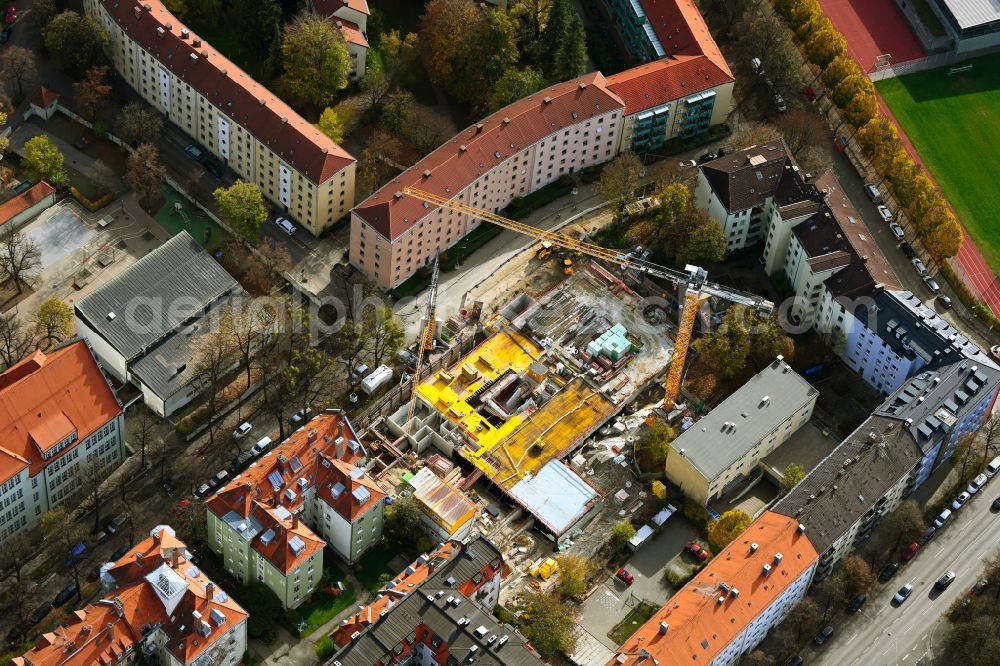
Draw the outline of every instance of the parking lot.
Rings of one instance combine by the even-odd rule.
[[[663,605],[674,591],[664,578],[664,572],[668,563],[678,556],[691,558],[683,553],[684,543],[698,537],[697,529],[678,513],[652,538],[641,546],[628,560],[623,567],[635,577],[632,586],[627,586],[612,575],[594,589],[581,606],[580,623],[583,628],[604,645],[612,649],[618,647],[606,635],[639,601],[645,601],[658,607]]]

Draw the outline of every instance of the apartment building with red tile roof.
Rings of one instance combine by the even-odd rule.
[[[243,178],[258,185],[262,191],[284,214],[317,234],[345,215],[354,204],[354,158],[269,90],[257,82],[170,13],[159,0],[85,0],[84,9],[108,30],[113,65],[120,76],[145,100]]]
[[[55,202],[55,189],[44,181],[39,181],[22,193],[0,204],[0,226],[9,224],[16,227],[31,219],[50,206]]]
[[[366,0],[312,0],[313,11],[318,15],[328,17],[332,19],[344,38],[352,61],[352,67],[351,78],[356,80],[364,75],[366,67],[366,58],[369,45],[366,34],[367,19],[371,15]]]
[[[107,592],[104,598],[70,614],[63,625],[40,636],[31,650],[9,662],[13,666],[109,666],[133,661],[138,650],[156,655],[159,662],[176,666],[204,663],[232,666],[240,663],[246,648],[246,612],[192,563],[185,545],[177,539],[171,527],[160,525],[153,529],[149,537],[133,548],[118,561],[102,566],[102,582]]]
[[[38,523],[44,514],[75,496],[79,489],[78,476],[87,465],[98,464],[110,472],[124,460],[124,428],[122,407],[86,340],[76,338],[57,345],[45,352],[38,350],[0,374],[0,508],[0,542],[8,536]]]
[[[323,548],[327,545],[347,563],[353,563],[381,538],[386,495],[364,471],[367,455],[346,416],[338,410],[328,410],[314,418],[216,492],[205,504],[209,547],[222,556],[226,569],[242,582],[254,580],[266,583],[289,609],[299,606],[316,588],[322,573]]]
[[[327,664],[343,666],[383,666],[410,661],[410,652],[417,652],[420,662],[444,666],[469,661],[469,655],[477,655],[476,662],[498,666],[537,666],[542,663],[530,644],[511,627],[497,622],[491,613],[499,598],[503,561],[499,550],[483,536],[465,542],[454,540],[443,543],[431,554],[421,556],[378,592],[374,600],[343,620],[331,637],[339,649]]]
[[[779,623],[806,593],[820,557],[799,522],[791,517],[767,511],[713,559],[620,647],[608,666],[627,666],[648,663],[725,666],[736,664],[762,640],[769,629]]]

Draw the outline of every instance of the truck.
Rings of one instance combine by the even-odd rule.
[[[371,395],[392,379],[393,373],[392,369],[386,365],[382,365],[377,368],[361,382],[361,388],[366,394]]]

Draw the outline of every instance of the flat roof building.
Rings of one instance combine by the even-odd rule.
[[[681,489],[686,496],[703,505],[719,497],[735,484],[753,476],[762,460],[785,441],[810,419],[819,392],[800,376],[780,356],[675,439],[668,453],[666,465],[666,477]]]
[[[993,0],[934,0],[931,4],[942,18],[949,32],[955,40],[955,50],[962,52],[989,48],[1000,43],[1000,7]]]
[[[453,485],[437,476],[431,467],[423,467],[408,482],[413,488],[413,495],[423,509],[427,520],[439,537],[450,539],[462,539],[467,536],[473,524],[477,509],[475,503]]]

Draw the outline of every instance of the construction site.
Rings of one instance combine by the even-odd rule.
[[[416,387],[416,409],[400,408],[385,421],[395,449],[423,455],[431,448],[468,469],[461,486],[465,490],[481,478],[534,518],[537,527],[558,544],[573,538],[594,515],[608,492],[616,493],[619,484],[607,489],[565,461],[647,387],[661,378],[671,361],[673,346],[662,310],[646,311],[642,297],[593,261],[541,294],[522,293],[499,309],[499,314],[484,325],[488,337],[454,365],[437,371]]]

